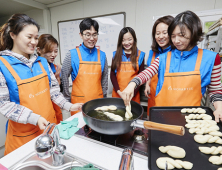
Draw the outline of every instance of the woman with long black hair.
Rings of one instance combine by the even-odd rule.
[[[122,95],[121,91],[127,86],[131,79],[135,77],[137,75],[142,71],[144,70],[144,59],[145,53],[137,49],[137,40],[135,32],[131,27],[125,27],[120,31],[117,45],[117,49],[118,50],[113,53],[113,59],[112,63],[110,77],[111,75],[111,80],[113,84],[114,89],[113,87],[112,97],[121,97],[122,99]],[[139,86],[134,92],[134,96],[132,100],[136,101],[136,102],[140,103],[140,99]]]

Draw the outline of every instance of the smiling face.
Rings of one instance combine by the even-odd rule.
[[[26,25],[21,32],[20,31],[18,35],[16,35],[11,32],[10,31],[10,35],[13,40],[13,46],[12,51],[14,52],[22,55],[29,59],[30,54],[33,54],[37,45],[38,41],[38,28],[34,25]]]
[[[179,26],[176,26],[173,32],[172,31],[171,39],[174,45],[178,50],[183,51],[188,51],[193,48],[189,46],[190,42],[191,32],[185,25],[184,28],[183,33]]]
[[[54,44],[51,45],[51,48],[49,52],[45,53],[40,50],[39,49],[39,53],[42,55],[40,56],[46,58],[49,63],[53,63],[56,57],[57,57],[58,51],[58,45],[54,43]]]
[[[94,27],[92,26],[91,25],[90,30],[87,30],[83,31],[83,34],[80,33],[80,36],[83,41],[84,45],[88,48],[90,49],[94,48],[97,42],[98,38],[97,34],[98,34]]]
[[[164,23],[160,23],[156,26],[155,39],[158,44],[162,49],[166,49],[169,45],[169,41],[168,30],[168,25]]]
[[[131,49],[134,43],[134,40],[132,34],[129,32],[125,33],[123,36],[122,45],[124,49],[125,52],[128,53],[126,52],[130,53],[131,51]]]

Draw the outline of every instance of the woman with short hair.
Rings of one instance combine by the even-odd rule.
[[[54,61],[57,56],[58,52],[58,41],[50,34],[43,34],[39,37],[37,47],[37,52],[39,56],[46,58],[46,59],[52,70],[59,84],[60,85],[61,85],[60,76],[61,70],[61,66],[59,65],[53,64]],[[53,107],[56,113],[57,123],[61,123],[59,122],[63,120],[63,118],[62,112],[60,108],[60,107],[53,102]]]
[[[130,82],[128,86],[123,91],[125,103],[127,106],[133,95],[134,88],[144,83],[158,73],[158,82],[156,90],[156,99],[155,97],[156,106],[200,106],[202,97],[208,87],[210,99],[216,109],[214,113],[216,121],[222,120],[222,89],[220,77],[221,77],[221,64],[219,55],[217,53],[204,49],[199,49],[197,46],[198,42],[203,41],[203,35],[201,22],[198,16],[191,11],[186,11],[177,15],[167,30],[171,40],[172,51],[161,55],[156,59],[152,65],[142,72]]]

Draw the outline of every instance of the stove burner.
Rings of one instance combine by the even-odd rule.
[[[97,132],[92,130],[89,126],[85,126],[81,128],[76,132],[77,137],[78,135],[83,136],[87,138],[93,139],[100,142],[112,145],[117,147],[124,148],[132,148],[134,152],[147,156],[148,156],[148,130],[144,129],[141,129],[137,128],[133,131],[131,131],[128,133],[120,135],[107,135],[101,134]],[[136,136],[136,139],[133,137]]]
[[[139,130],[135,130],[133,136],[134,140],[138,142],[145,140],[146,138],[143,131],[142,131],[138,129]]]
[[[141,130],[139,129],[134,131],[134,135],[144,135],[144,132]]]
[[[84,127],[84,131],[87,132],[90,130],[88,125],[85,125]]]

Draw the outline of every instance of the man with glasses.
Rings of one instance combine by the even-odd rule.
[[[90,100],[99,98],[106,97],[107,93],[108,85],[108,66],[106,56],[104,52],[96,48],[95,46],[98,39],[98,31],[99,27],[98,23],[90,18],[86,18],[79,24],[80,31],[79,35],[83,41],[82,45],[79,47],[71,50],[67,53],[63,63],[62,72],[63,93],[66,99],[70,100],[69,83],[68,79],[71,73],[72,82],[71,103],[84,103]],[[72,112],[71,115],[75,114],[77,112]]]

